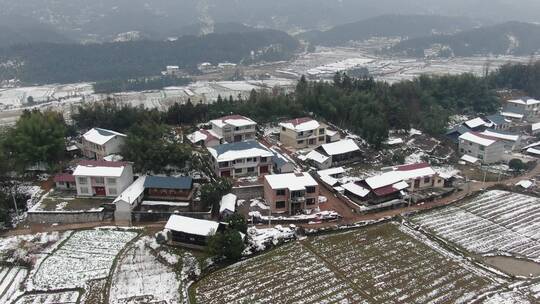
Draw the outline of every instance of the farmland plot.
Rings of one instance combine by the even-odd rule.
[[[38,304],[36,303],[43,304],[76,304],[79,294],[77,291],[65,291],[67,292],[49,293],[26,295],[20,298],[15,304]]]
[[[63,288],[67,288],[84,287],[85,283],[90,280],[107,277],[116,256],[123,247],[137,235],[137,232],[106,230],[86,230],[76,232],[51,255],[43,261],[32,279],[32,285],[30,289],[45,290],[51,290]]]
[[[511,255],[528,258],[540,263],[540,199],[524,195],[503,191],[489,191],[469,201],[412,217],[413,222],[443,238],[454,243],[467,250],[477,254],[504,255]]]
[[[117,268],[113,275],[111,286],[109,303],[114,304],[161,303],[166,304],[175,304],[181,302],[181,294],[179,293],[180,283],[176,274],[170,266],[162,264],[152,253],[150,248],[146,247],[144,239],[141,239],[128,249],[119,260]]]
[[[0,303],[10,303],[21,293],[20,288],[22,284],[26,278],[28,272],[27,269],[20,267],[13,267],[5,266],[7,267],[0,266]]]
[[[412,234],[404,233],[393,224],[383,224],[349,232],[312,238],[305,241],[292,243],[255,258],[236,264],[203,278],[195,287],[197,303],[392,303],[465,303],[496,286],[487,274],[448,255],[444,255],[419,241]]]

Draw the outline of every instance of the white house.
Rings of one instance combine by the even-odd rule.
[[[476,132],[467,132],[459,137],[459,150],[462,155],[467,155],[480,160],[480,162],[488,164],[491,163],[495,163],[501,161],[504,153],[504,143],[500,140],[498,138],[486,135]]]
[[[232,177],[259,176],[272,173],[274,153],[268,148],[256,141],[252,140],[250,141],[240,142],[225,144],[213,147],[207,147],[207,149],[213,157],[214,170],[219,177]]]
[[[212,221],[198,219],[177,215],[172,215],[169,219],[164,228],[171,233],[170,243],[196,248],[202,248],[206,245],[208,238],[216,234],[216,232],[220,231],[220,223]]]
[[[142,201],[144,197],[144,193],[145,189],[144,184],[147,176],[141,176],[121,193],[113,202],[116,208],[114,213],[115,221],[129,221],[131,218],[131,213]]]
[[[280,142],[284,144],[285,146],[297,149],[302,149],[312,147],[316,147],[326,143],[326,125],[322,124],[315,120],[309,117],[305,117],[301,118],[298,118],[282,122],[278,125],[281,127],[280,134]]]
[[[500,140],[504,143],[504,147],[505,151],[511,151],[516,150],[520,148],[521,140],[521,135],[503,131],[490,129],[486,129],[486,130],[481,133],[481,134],[496,138]]]
[[[82,137],[82,151],[84,156],[90,158],[99,160],[111,154],[116,154],[120,153],[125,142],[126,135],[115,131],[98,128],[94,128],[86,132]]]
[[[109,162],[101,160],[103,161],[81,161],[74,171],[72,176],[75,176],[76,183],[77,195],[82,196],[116,197],[126,189],[133,181],[133,173],[132,164],[125,162]]]
[[[223,196],[220,202],[220,206],[219,213],[222,218],[225,218],[235,213],[236,212],[236,208],[237,196],[231,193],[228,194]]]
[[[212,131],[220,137],[226,142],[230,143],[243,141],[252,140],[256,138],[256,127],[257,123],[250,119],[246,117],[239,115],[231,115],[212,120],[210,122],[212,126]]]
[[[196,145],[201,145],[207,147],[214,147],[223,143],[223,138],[212,130],[210,130],[200,129],[191,134],[187,135],[187,139],[192,143]]]
[[[522,115],[523,119],[524,119],[530,122],[536,122],[540,121],[540,100],[535,99],[526,97],[518,99],[507,100],[504,106],[504,113],[516,114],[517,115]]]

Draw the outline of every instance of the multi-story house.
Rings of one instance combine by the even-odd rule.
[[[256,138],[256,127],[257,123],[250,119],[246,117],[239,115],[231,115],[212,120],[210,122],[212,126],[212,131],[219,137],[223,138],[224,141],[229,143],[246,141],[248,140],[252,140]]]
[[[504,107],[504,112],[501,114],[505,116],[511,116],[512,113],[516,118],[522,115],[523,119],[530,122],[540,122],[540,100],[529,98],[523,98],[519,99],[507,100]]]
[[[308,117],[289,120],[282,122],[279,124],[281,128],[280,133],[280,142],[287,146],[295,149],[314,148],[326,143],[326,126],[313,119]]]
[[[319,184],[307,173],[287,173],[289,174],[267,175],[264,179],[264,198],[269,205],[272,213],[285,213],[290,215],[294,215],[302,212],[305,210],[312,210],[318,208],[319,204],[318,200],[319,194]]]
[[[213,157],[213,162],[214,170],[219,177],[230,177],[234,178],[238,177],[255,176],[259,176],[271,173],[273,165],[273,159],[274,153],[269,149],[255,140],[225,144],[213,147],[207,147],[207,149]]]
[[[75,178],[77,193],[78,196],[89,196],[112,197],[116,197],[126,189],[133,181],[133,172],[132,165],[127,162],[119,162],[95,161],[81,161],[73,172]]]
[[[479,162],[489,164],[501,161],[504,153],[504,143],[497,138],[476,132],[467,132],[459,137],[459,150],[462,155],[468,156],[468,159],[477,159]]]
[[[188,135],[187,134],[187,139],[192,143],[195,145],[200,145],[206,147],[213,147],[218,145],[223,144],[223,138],[221,137],[211,130],[200,129]]]
[[[114,154],[120,153],[125,142],[126,135],[115,131],[98,128],[94,128],[84,134],[82,138],[82,152],[84,156],[93,159],[99,160],[109,155]]]

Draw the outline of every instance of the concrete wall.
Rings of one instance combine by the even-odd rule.
[[[236,195],[238,199],[247,200],[264,196],[264,190],[263,185],[256,185],[254,186],[240,187],[236,187],[232,189],[232,193]]]
[[[482,146],[478,144],[463,140],[460,140],[459,145],[459,150],[461,155],[466,154],[478,158],[481,162],[486,164],[495,163],[501,161],[504,153],[504,144],[501,140],[489,146],[485,147],[483,151],[481,149]]]
[[[105,213],[104,211],[88,212],[30,212],[30,210],[27,214],[27,218],[28,222],[35,224],[42,223],[48,224],[57,223],[61,224],[78,223],[98,222],[103,221]]]

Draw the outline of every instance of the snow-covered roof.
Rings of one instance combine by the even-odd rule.
[[[124,157],[118,154],[111,154],[104,157],[103,156],[103,160],[107,161],[112,162],[122,161]]]
[[[540,122],[538,123],[533,123],[531,126],[532,131],[536,131],[540,129]]]
[[[526,151],[526,152],[531,154],[540,155],[540,150],[538,149],[532,148],[528,148]]]
[[[376,189],[395,184],[399,182],[403,181],[402,175],[399,172],[395,171],[389,171],[391,172],[386,172],[380,175],[367,178],[365,181],[370,188],[372,189]]]
[[[529,145],[528,145],[522,149],[526,149],[534,147],[540,146],[540,142],[537,142],[533,143]]]
[[[317,171],[317,172],[319,176],[328,175],[326,176],[332,175],[341,174],[345,173],[345,171],[343,167],[335,167],[337,168],[332,168],[324,170]]]
[[[296,132],[302,132],[314,130],[319,128],[320,126],[319,122],[308,117],[303,117],[305,118],[299,118],[286,121],[279,124],[281,126],[288,129],[293,130]]]
[[[486,123],[482,118],[478,117],[476,118],[475,118],[465,122],[464,124],[468,127],[471,128],[476,128],[485,125]]]
[[[475,163],[479,162],[479,159],[475,157],[468,155],[464,155],[461,157],[461,161],[462,159],[463,161],[475,164]]]
[[[509,100],[506,102],[519,104],[526,105],[530,105],[539,104],[540,102],[540,100],[538,100],[531,98],[524,98],[520,99],[517,99]]]
[[[410,186],[404,181],[400,181],[400,182],[393,184],[392,187],[398,190],[402,190],[407,188]]]
[[[325,144],[320,147],[329,155],[338,155],[356,151],[360,151],[360,149],[354,140],[350,139],[345,139],[347,140],[343,140],[332,143]]]
[[[123,201],[131,205],[142,195],[145,189],[144,185],[146,178],[146,176],[141,176],[136,180],[121,193],[113,202],[113,203],[117,203],[119,201]]]
[[[321,164],[325,162],[330,158],[314,150],[311,150],[306,156],[306,158],[314,161]]]
[[[400,174],[403,180],[415,179],[428,176],[432,176],[436,174],[435,170],[427,163],[420,163],[416,164],[411,164],[398,166],[393,169]]]
[[[505,117],[515,118],[519,119],[523,119],[524,115],[522,114],[510,112],[501,112],[501,115]]]
[[[198,219],[177,215],[172,215],[167,222],[164,229],[190,234],[202,236],[214,235],[217,230],[219,226],[218,222],[211,221]]]
[[[187,134],[187,139],[191,142],[195,144],[201,141],[205,142],[205,143],[213,139],[220,140],[222,137],[215,133],[214,131],[210,130],[200,129],[188,135]]]
[[[226,210],[233,212],[236,210],[236,206],[237,196],[231,193],[230,193],[223,196],[220,202],[220,208],[219,212],[221,213],[225,211]]]
[[[534,183],[530,180],[522,180],[520,181],[515,184],[516,186],[520,186],[525,189],[526,189],[530,188],[533,184]]]
[[[336,135],[337,133],[338,135],[338,132],[333,130],[327,129],[325,131],[325,135],[332,137]]]
[[[493,130],[487,129],[485,131],[481,133],[481,134],[497,138],[502,140],[511,141],[518,141],[521,135],[504,132],[497,131]]]
[[[328,175],[320,175],[320,179],[325,183],[331,186],[333,186],[339,183],[340,182],[336,179]]]
[[[362,187],[354,182],[350,182],[352,183],[345,184],[341,186],[344,189],[362,198],[366,196],[370,193],[370,190],[366,189],[367,188]]]
[[[110,140],[118,136],[124,137],[128,136],[126,135],[115,131],[99,128],[93,128],[84,134],[83,137],[85,140],[93,143],[98,145],[102,145],[106,143]]]
[[[221,128],[222,128],[227,125],[230,125],[234,127],[243,127],[247,126],[256,125],[257,123],[250,119],[246,117],[239,115],[229,115],[231,116],[226,116],[213,120],[211,120],[211,123]]]
[[[489,146],[493,144],[498,141],[498,139],[490,136],[475,132],[467,132],[459,137],[460,140],[464,140],[478,144],[484,146]]]
[[[316,186],[319,184],[307,173],[288,173],[286,174],[266,175],[265,179],[272,189],[288,189],[291,191],[305,190],[304,189],[309,186]]]
[[[384,142],[388,145],[395,145],[402,144],[404,142],[403,139],[399,138],[389,138]]]
[[[102,177],[120,177],[123,173],[128,163],[120,162],[94,161],[83,161],[77,166],[73,173],[74,176],[79,176]]]
[[[249,141],[241,142],[225,144],[214,147],[208,147],[207,149],[217,161],[229,161],[246,158],[253,157],[273,157],[274,155],[271,150],[264,146],[258,142],[253,140]]]

